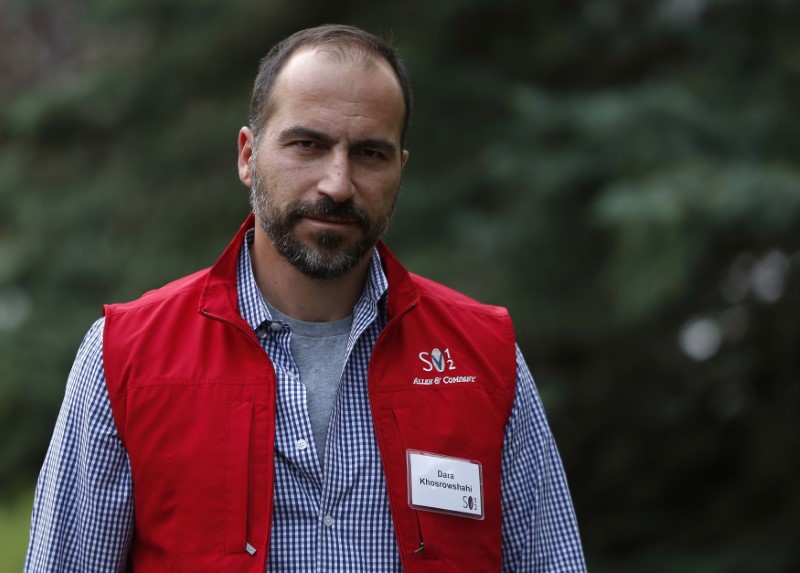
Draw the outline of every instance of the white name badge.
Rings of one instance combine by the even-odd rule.
[[[482,482],[482,468],[480,463],[473,461],[414,450],[407,450],[407,465],[409,505],[415,509],[451,514],[477,519],[484,519]]]

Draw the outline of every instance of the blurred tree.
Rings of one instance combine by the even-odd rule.
[[[797,410],[800,405],[800,115],[800,4],[784,0],[412,1],[371,7],[352,2],[296,8],[288,2],[143,1],[89,2],[11,2],[0,27],[0,251],[0,432],[0,486],[30,481],[41,461],[76,346],[103,301],[123,300],[212,262],[247,211],[247,193],[234,177],[235,136],[246,119],[249,92],[258,60],[269,46],[295,29],[328,21],[349,22],[394,38],[411,69],[417,96],[409,143],[411,154],[397,217],[386,239],[412,269],[513,311],[518,338],[537,379],[567,466],[592,571],[792,571],[800,566],[793,538],[800,516]]]

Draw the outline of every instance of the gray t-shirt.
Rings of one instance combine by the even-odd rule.
[[[297,320],[280,312],[267,302],[268,307],[273,319],[287,323],[292,331],[290,346],[292,356],[306,390],[307,410],[309,414],[313,435],[321,466],[324,466],[324,454],[329,423],[339,383],[344,366],[346,349],[353,320],[352,316],[332,322],[309,322]]]

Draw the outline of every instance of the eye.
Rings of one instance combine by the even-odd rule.
[[[292,142],[295,146],[304,149],[314,149],[319,147],[317,143],[313,141],[309,140],[300,140]]]
[[[373,149],[366,148],[361,150],[361,154],[366,157],[372,159],[383,159],[386,157],[384,153],[380,151]]]

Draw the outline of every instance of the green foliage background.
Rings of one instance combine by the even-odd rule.
[[[247,191],[235,178],[236,132],[246,121],[250,88],[259,59],[274,42],[300,28],[330,21],[356,24],[395,40],[411,71],[417,103],[409,136],[410,157],[397,215],[386,240],[411,269],[513,311],[518,337],[541,392],[566,465],[591,571],[794,571],[800,569],[796,537],[800,527],[800,423],[800,33],[800,4],[791,0],[448,0],[381,3],[175,0],[7,0],[0,21],[0,435],[0,482],[7,499],[32,487],[54,423],[75,349],[104,301],[122,301],[213,262],[248,211]]]

